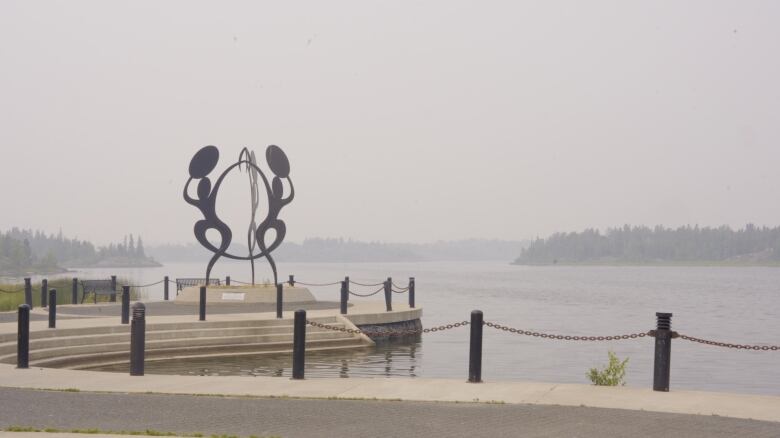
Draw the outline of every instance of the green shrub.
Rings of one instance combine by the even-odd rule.
[[[626,368],[629,358],[627,358],[621,362],[614,352],[610,351],[608,352],[609,362],[607,366],[600,370],[592,367],[587,375],[593,384],[599,386],[620,386],[625,385],[624,377],[625,379]]]

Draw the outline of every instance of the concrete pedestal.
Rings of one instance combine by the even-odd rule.
[[[267,286],[259,285],[253,286],[211,286],[207,288],[207,294],[206,299],[207,303],[276,303],[276,287],[272,285]],[[295,287],[284,285],[283,294],[283,301],[286,303],[305,302],[312,302],[316,300],[309,290],[305,288]],[[185,303],[190,304],[199,302],[199,295],[200,287],[188,287],[183,289],[175,299],[175,303]]]

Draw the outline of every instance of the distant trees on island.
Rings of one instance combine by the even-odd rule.
[[[626,225],[621,228],[609,228],[604,234],[595,229],[587,229],[581,232],[557,233],[545,239],[537,239],[524,249],[514,263],[528,265],[571,264],[713,264],[736,265],[780,265],[780,227],[758,227],[750,223],[743,228],[734,231],[729,226],[712,227],[687,226],[676,228],[637,226]]]
[[[509,261],[517,255],[527,242],[480,239],[470,239],[454,241],[443,241],[428,243],[397,243],[367,242],[341,238],[307,238],[302,243],[284,242],[272,255],[278,262],[403,262],[426,261],[465,261],[496,260]],[[210,253],[196,243],[184,244],[167,244],[150,247],[147,251],[160,261],[193,261],[202,262],[210,258]],[[246,246],[234,242],[234,246],[229,249],[236,254],[247,254]]]
[[[40,231],[27,230],[13,228],[6,232],[0,231],[0,274],[15,275],[30,273],[50,273],[63,271],[65,267],[89,267],[160,266],[157,262],[146,255],[142,239],[139,235],[136,241],[133,235],[125,236],[123,242],[97,248],[92,243],[83,240],[66,238],[61,233],[48,235]]]

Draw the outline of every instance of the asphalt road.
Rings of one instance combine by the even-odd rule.
[[[780,423],[765,422],[709,416],[683,415],[595,408],[521,405],[380,401],[269,399],[143,394],[115,394],[45,391],[0,388],[0,427],[18,426],[49,427],[62,429],[83,428],[99,428],[105,430],[142,430],[147,429],[183,433],[253,435],[274,435],[287,438],[302,437],[344,438],[395,437],[570,437],[574,438],[607,437],[708,437],[780,437]]]

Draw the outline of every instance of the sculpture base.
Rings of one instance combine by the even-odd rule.
[[[232,304],[239,303],[276,303],[276,287],[272,285],[265,286],[261,285],[254,286],[212,286],[207,288],[206,295],[206,299],[207,303],[219,303]],[[285,303],[306,302],[315,302],[315,298],[308,289],[284,285],[283,292],[283,299]],[[188,287],[181,290],[175,299],[175,303],[188,303],[186,304],[198,303],[200,299],[200,287]]]

